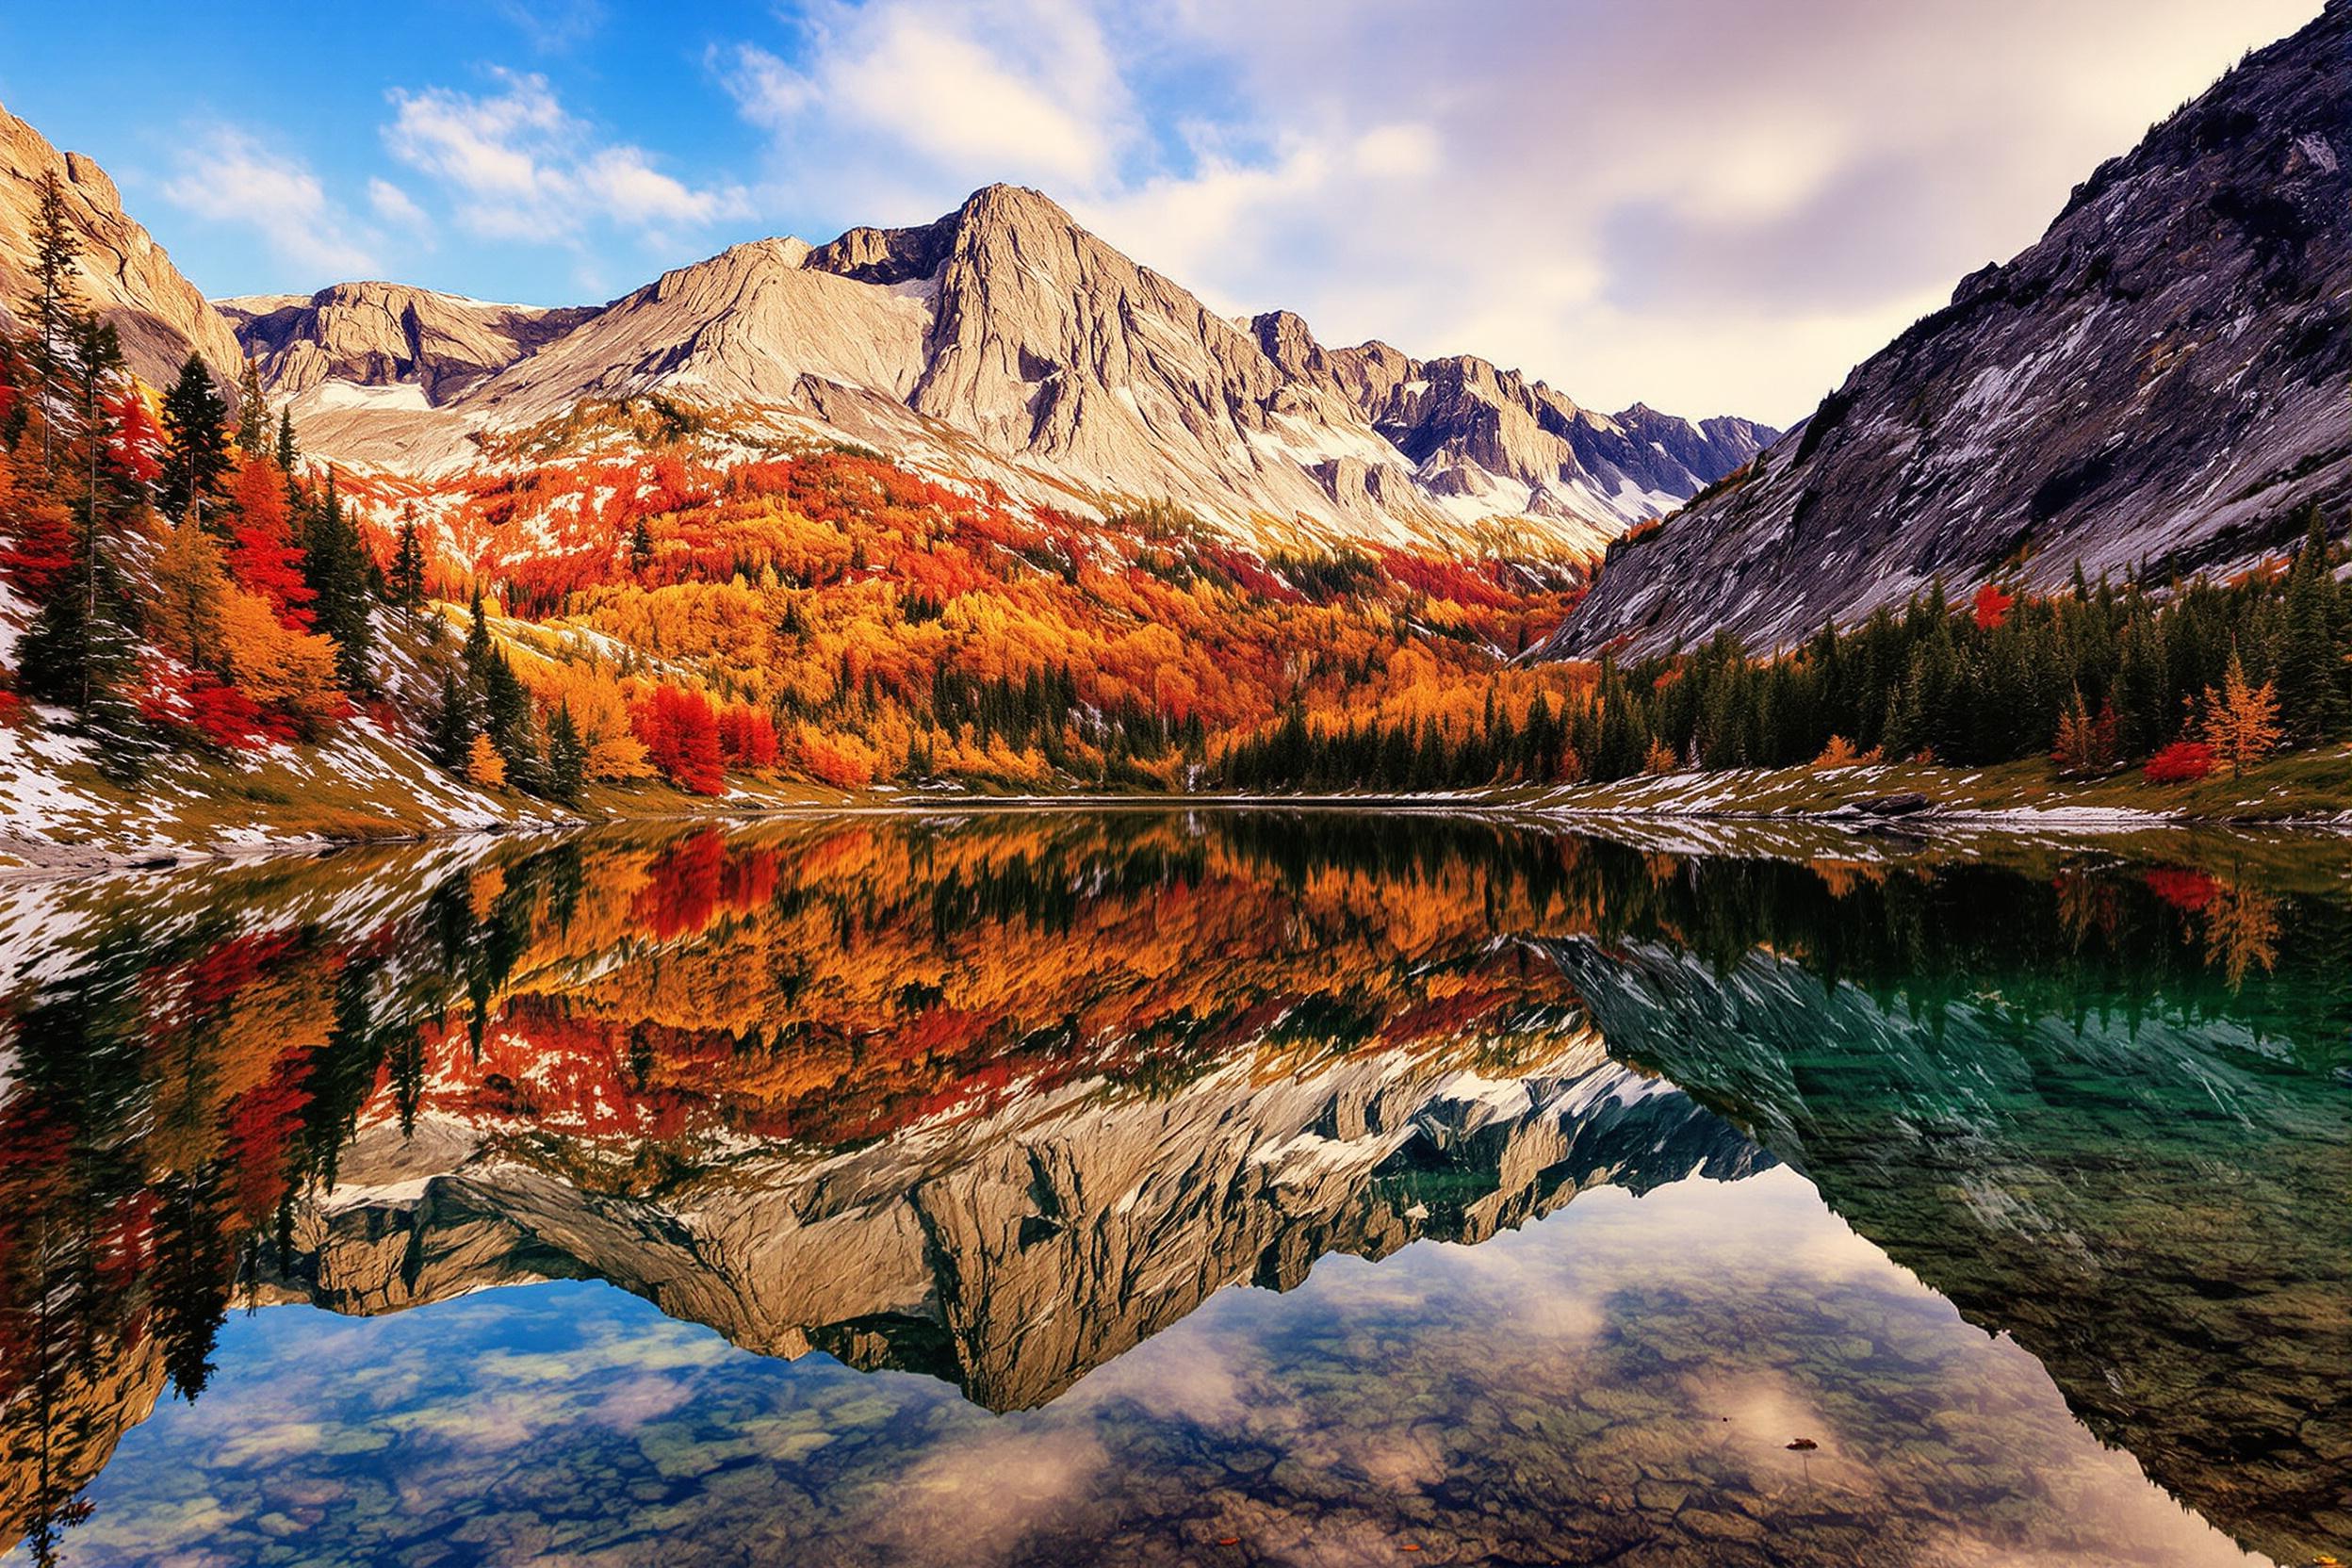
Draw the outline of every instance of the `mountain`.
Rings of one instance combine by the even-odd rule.
[[[85,240],[84,289],[122,330],[133,369],[153,385],[168,382],[192,347],[228,385],[244,356],[258,360],[268,390],[290,403],[306,452],[389,477],[437,480],[485,467],[590,405],[662,400],[705,433],[746,449],[854,442],[959,483],[994,482],[1017,498],[1083,512],[1168,499],[1265,545],[1364,540],[1586,557],[1737,467],[1777,433],[1734,418],[1690,422],[1638,406],[1612,416],[1583,409],[1548,386],[1467,355],[1421,362],[1380,342],[1329,351],[1288,312],[1229,320],[1176,283],[1124,256],[1037,191],[991,185],[934,222],[906,229],[854,228],[823,246],[779,237],[738,245],[604,304],[549,308],[488,302],[388,282],[340,283],[310,296],[237,297],[208,303],[132,218],[106,172],[0,110],[0,294],[19,298],[41,172],[56,171]]]
[[[1670,510],[1699,488],[1745,463],[1779,433],[1748,420],[1720,416],[1696,424],[1638,404],[1613,416],[1584,409],[1544,384],[1467,354],[1421,362],[1380,341],[1326,351],[1297,315],[1280,310],[1259,316],[1250,324],[1264,351],[1289,375],[1342,393],[1415,467],[1417,478],[1429,491],[1476,511],[1568,516],[1586,515],[1595,503],[1630,512],[1647,506]]]
[[[1488,519],[1530,518],[1539,540],[1587,554],[1743,463],[1775,433],[1735,419],[1692,423],[1641,408],[1606,417],[1478,359],[1417,362],[1380,343],[1328,352],[1287,313],[1237,323],[1096,237],[1038,192],[993,185],[930,225],[853,229],[822,247],[785,237],[741,244],[599,307],[537,313],[372,284],[337,286],[309,300],[231,300],[224,306],[273,390],[289,396],[308,449],[362,467],[433,474],[480,463],[482,444],[564,420],[583,404],[661,398],[743,439],[851,440],[956,478],[996,481],[1016,496],[1069,507],[1166,498],[1257,535],[1455,541]]]
[[[125,214],[114,181],[94,162],[79,153],[61,153],[24,121],[0,108],[0,322],[15,330],[15,312],[27,290],[32,232],[45,173],[54,173],[82,242],[78,282],[90,302],[118,328],[130,368],[154,384],[167,384],[193,348],[228,383],[243,354],[229,323],[177,270],[145,229]]]
[[[1938,578],[1956,593],[1996,575],[2034,587],[2062,582],[2079,561],[2091,576],[2238,567],[2281,550],[2308,501],[2339,510],[2352,495],[2352,0],[2335,0],[2301,33],[2257,53],[2081,185],[2039,242],[1961,281],[1951,301],[1858,368],[1746,475],[1671,518],[1653,537],[1613,551],[1593,590],[1548,647],[1556,655],[1589,655],[1614,644],[1652,651],[1730,628],[1754,644],[1778,645],[1905,597]]]
[[[590,308],[555,309],[490,303],[396,284],[371,282],[338,285],[310,296],[263,296],[223,301],[219,306],[246,351],[263,363],[271,387],[289,397],[333,381],[368,388],[413,384],[428,403],[445,402],[540,348],[596,312]]]
[[[1331,1251],[1380,1259],[1422,1237],[1474,1244],[1555,1211],[1595,1185],[1641,1192],[1694,1175],[1732,1181],[1772,1166],[1737,1130],[1685,1097],[1611,1060],[1595,1036],[1572,1033],[1524,1076],[1484,1079],[1446,1053],[1376,1052],[1270,1079],[1232,1063],[1168,1098],[1117,1095],[1086,1081],[960,1128],[913,1130],[847,1152],[765,1151],[646,1201],[610,1196],[515,1158],[507,1141],[456,1122],[420,1121],[412,1137],[389,1120],[366,1128],[342,1158],[343,1185],[300,1205],[285,1291],[339,1313],[376,1315],[534,1278],[602,1278],[763,1354],[795,1356],[819,1348],[865,1369],[894,1368],[942,1377],[991,1410],[1034,1409],[1238,1282],[1288,1290]]]

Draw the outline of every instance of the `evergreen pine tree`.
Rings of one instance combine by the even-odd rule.
[[[161,402],[165,447],[158,484],[162,511],[176,523],[190,517],[225,534],[227,518],[218,505],[230,462],[226,404],[200,356],[191,351]]]
[[[2321,513],[2315,503],[2309,511],[2307,537],[2289,576],[2284,597],[2282,624],[2275,667],[2281,714],[2289,735],[2298,743],[2311,744],[2331,739],[2343,729],[2345,720],[2342,653],[2338,649],[2333,612],[2336,593],[2332,576],[2329,544]]]
[[[577,802],[584,781],[586,749],[569,711],[568,702],[558,706],[547,726],[546,789],[550,797],[568,804]]]
[[[237,444],[242,456],[250,460],[259,458],[270,449],[271,435],[267,401],[261,385],[257,360],[248,356],[241,367],[238,389]]]
[[[506,781],[519,789],[536,793],[544,783],[544,760],[537,733],[531,698],[501,650],[492,652],[480,670],[483,732],[503,762]]]
[[[466,767],[477,727],[472,695],[464,683],[460,682],[454,671],[445,669],[440,694],[431,727],[431,745],[434,758],[445,769],[462,773]]]
[[[25,356],[35,400],[41,408],[41,466],[44,477],[53,474],[57,444],[57,424],[69,368],[68,349],[81,312],[73,275],[80,247],[55,171],[44,171],[31,234],[33,253],[26,309],[28,335]]]
[[[346,689],[357,692],[367,690],[368,652],[372,637],[370,571],[372,564],[342,505],[334,475],[330,470],[323,498],[311,509],[304,533],[304,575],[313,594],[314,628],[335,642],[337,678]]]
[[[389,597],[392,604],[411,619],[424,601],[425,593],[423,550],[414,515],[403,516],[389,580]]]

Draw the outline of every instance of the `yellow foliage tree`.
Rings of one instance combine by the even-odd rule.
[[[2221,690],[2206,688],[2202,729],[2204,738],[2218,759],[2228,763],[2233,778],[2275,751],[2284,737],[2274,682],[2266,681],[2257,688],[2250,683],[2239,656],[2233,651]]]
[[[232,679],[253,701],[265,707],[274,706],[306,723],[330,717],[340,709],[333,643],[323,636],[285,627],[265,597],[230,584],[220,594],[218,614],[220,649]]]
[[[506,768],[503,760],[486,735],[478,734],[473,738],[469,750],[466,767],[466,777],[477,786],[489,789],[502,788],[506,780]]]
[[[1833,734],[1812,765],[1818,771],[1832,771],[1854,767],[1862,761],[1862,757],[1851,741],[1841,735]]]
[[[567,707],[583,748],[583,776],[612,781],[651,776],[654,769],[629,721],[627,696],[618,679],[600,664],[582,662],[535,662],[524,671],[542,708],[550,711],[560,706]]]
[[[168,529],[168,536],[155,564],[155,608],[159,644],[191,666],[203,665],[219,651],[222,601],[230,587],[216,542],[204,529],[191,521]]]

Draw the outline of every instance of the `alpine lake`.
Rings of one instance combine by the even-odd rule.
[[[2164,833],[2101,841],[1628,825],[1612,836],[1413,811],[1063,809],[854,814],[439,842],[0,888],[0,1562],[92,1565],[840,1564],[2320,1564],[2352,1559],[2352,839]]]

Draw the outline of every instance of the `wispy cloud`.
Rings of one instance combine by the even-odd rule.
[[[399,186],[379,176],[368,181],[369,204],[378,217],[387,223],[420,232],[430,228],[430,218],[409,194]]]
[[[1066,197],[1114,187],[1125,155],[1142,138],[1138,109],[1101,21],[1078,0],[887,0],[869,6],[822,5],[806,15],[790,61],[758,43],[745,42],[712,61],[747,119],[773,134],[777,150],[775,197],[788,205],[831,204],[855,191],[890,204],[1000,181],[1039,185]],[[905,207],[876,217],[910,218]]]
[[[694,188],[657,168],[654,155],[635,144],[598,141],[590,126],[566,113],[544,75],[497,72],[499,90],[482,96],[438,87],[391,92],[394,118],[384,129],[384,145],[399,161],[437,184],[451,201],[460,224],[482,237],[520,242],[576,242],[599,223],[662,244],[673,233],[748,214],[748,198],[736,187]]]
[[[327,194],[320,181],[303,161],[269,147],[252,132],[220,122],[198,130],[176,155],[173,174],[163,186],[165,197],[183,209],[206,220],[252,227],[282,259],[330,281],[377,270],[373,240]]]

